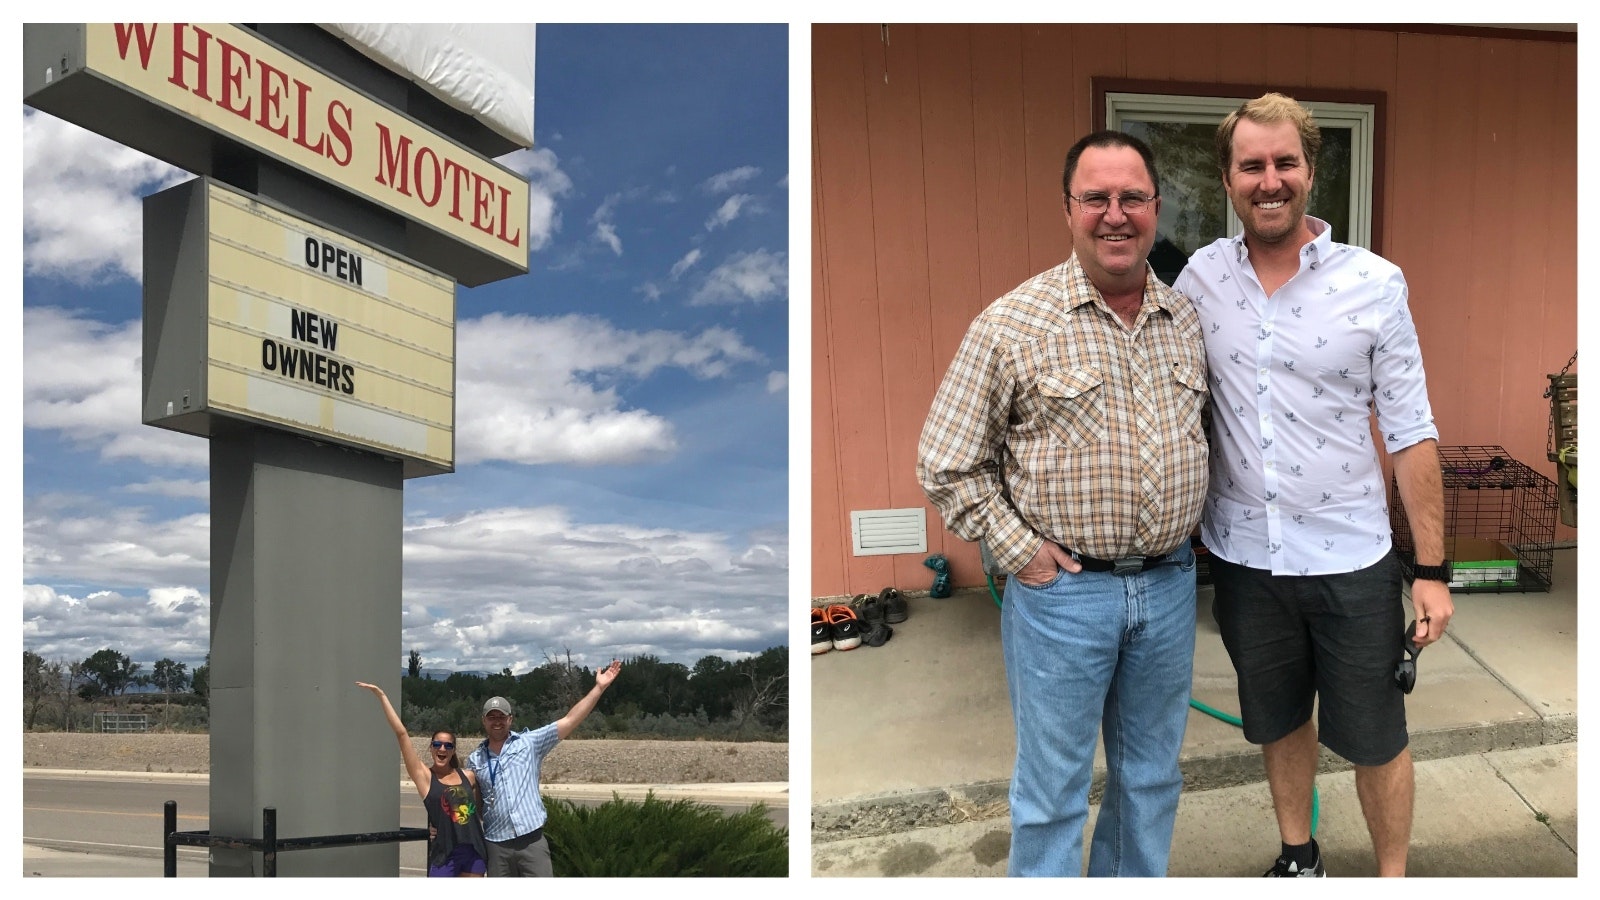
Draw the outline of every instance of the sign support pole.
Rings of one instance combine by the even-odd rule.
[[[280,833],[290,837],[392,830],[398,822],[400,769],[393,738],[367,693],[354,687],[356,680],[372,681],[399,698],[400,665],[395,652],[401,627],[402,474],[400,462],[263,428],[244,426],[214,435],[210,441],[211,515],[211,726],[210,827],[212,834],[258,836],[263,807],[276,806]],[[399,845],[385,844],[286,854],[277,862],[282,876],[393,876],[398,872]],[[260,876],[259,861],[251,851],[213,849],[210,876]]]

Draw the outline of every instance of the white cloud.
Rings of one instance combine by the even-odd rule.
[[[626,409],[615,385],[621,381],[642,379],[663,368],[675,366],[703,379],[719,377],[739,363],[760,361],[761,355],[743,343],[731,329],[712,328],[695,335],[665,331],[638,332],[621,330],[598,318],[573,315],[549,319],[497,314],[462,322],[458,332],[458,462],[498,459],[522,463],[624,464],[650,459],[677,449],[671,422],[644,409]]]
[[[640,652],[637,647],[668,648],[667,656],[691,661],[708,653],[732,657],[784,642],[787,534],[753,535],[743,541],[726,534],[575,521],[561,508],[490,509],[465,516],[417,521],[406,527],[407,602],[432,609],[433,620],[419,628],[406,621],[407,641],[468,668],[524,670],[568,646],[591,660]],[[507,645],[518,648],[507,662]],[[472,600],[459,599],[465,588]]]
[[[194,587],[153,586],[143,595],[98,590],[77,596],[40,584],[23,584],[23,646],[50,661],[77,662],[108,646],[143,664],[146,674],[156,660],[163,658],[201,663],[209,647],[209,599]]]
[[[767,391],[770,393],[780,393],[786,390],[788,385],[788,373],[775,371],[769,373],[767,380]]]
[[[23,509],[23,574],[25,579],[103,585],[155,585],[179,582],[206,584],[209,576],[209,517],[205,514],[190,514],[166,521],[149,521],[147,510],[110,506],[104,500],[53,494],[28,498]]]
[[[614,224],[609,222],[604,222],[596,225],[594,237],[601,242],[605,244],[618,256],[622,256],[622,246],[621,241],[616,232]]]
[[[120,490],[130,493],[180,498],[209,500],[209,480],[150,479],[144,482],[122,486]]]
[[[747,166],[741,166],[712,176],[702,183],[701,188],[710,193],[724,193],[756,177],[762,171],[759,167]]]
[[[737,254],[711,272],[689,301],[692,306],[731,304],[754,302],[786,297],[788,287],[786,253],[774,253],[762,249],[750,253]]]
[[[22,132],[24,264],[27,274],[56,276],[77,284],[96,284],[122,277],[138,279],[142,270],[142,196],[188,180],[188,173],[48,114],[24,109]]]
[[[559,507],[502,507],[451,516],[414,518],[404,526],[405,595],[402,600],[402,647],[419,649],[428,668],[524,672],[569,647],[577,663],[592,666],[609,658],[649,653],[688,664],[707,654],[736,658],[787,642],[787,531],[781,526],[744,535],[578,521]],[[163,656],[198,664],[208,648],[208,529],[203,516],[165,522],[59,504],[25,514],[24,551],[29,560],[22,592],[23,644],[48,659],[79,660],[108,645],[147,665]],[[109,542],[127,546],[123,554],[140,559],[181,553],[189,562],[173,575],[115,566],[113,575],[128,586],[115,590],[58,588],[41,582],[73,579],[88,585],[78,558]]]
[[[736,194],[728,198],[712,215],[705,224],[706,231],[711,231],[728,224],[740,216],[741,212],[748,208],[750,212],[761,211],[751,194]]]
[[[595,227],[593,238],[607,245],[617,257],[622,255],[622,245],[613,220],[615,209],[622,198],[622,194],[612,194],[607,197],[591,216],[590,221]]]
[[[206,440],[142,424],[141,326],[137,319],[118,325],[109,325],[51,307],[23,307],[23,427],[56,430],[75,445],[98,448],[102,460],[133,459],[152,464],[178,466],[206,466],[209,457]]]
[[[499,159],[501,163],[529,179],[529,206],[528,247],[530,251],[537,251],[544,248],[561,226],[561,217],[557,205],[560,198],[571,192],[573,185],[571,179],[560,169],[557,155],[548,148],[518,150]]]
[[[697,248],[691,250],[671,267],[671,277],[675,280],[685,271],[696,263],[702,257],[702,251]]]

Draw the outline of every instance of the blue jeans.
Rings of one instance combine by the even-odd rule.
[[[1059,573],[1054,581],[1038,588],[1007,579],[1002,617],[1004,655],[1017,741],[1017,756],[1010,792],[1012,831],[1008,874],[1014,876],[1076,876],[1082,873],[1082,850],[1098,729],[1103,727],[1108,776],[1090,850],[1089,876],[1165,876],[1182,781],[1178,761],[1188,717],[1196,623],[1195,560],[1186,544],[1173,553],[1181,562],[1122,577],[1107,573]]]

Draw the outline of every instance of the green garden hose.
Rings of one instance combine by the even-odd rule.
[[[1188,706],[1198,711],[1242,729],[1242,720],[1235,716],[1222,712],[1191,697]],[[1313,786],[1310,830],[1313,838],[1317,832],[1320,808],[1319,793],[1314,783]],[[994,576],[986,575],[989,592],[997,607],[1003,608],[1003,602],[996,588]]]

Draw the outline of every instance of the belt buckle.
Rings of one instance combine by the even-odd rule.
[[[1112,575],[1123,577],[1141,572],[1144,567],[1144,558],[1137,556],[1128,556],[1113,560]]]

